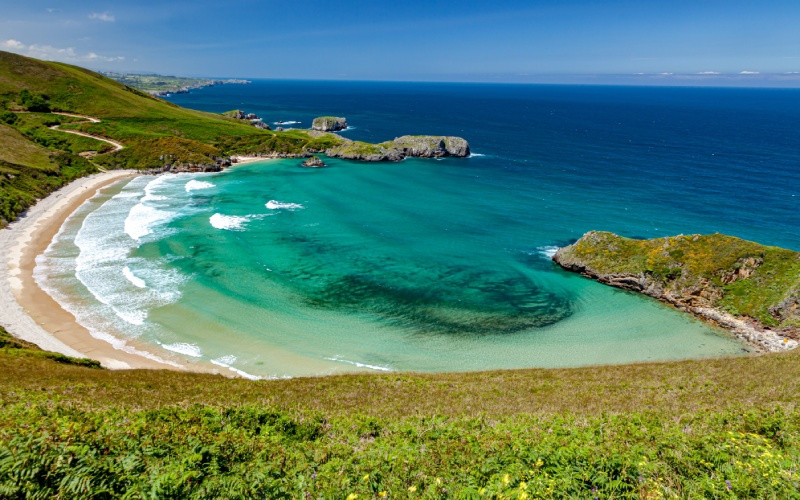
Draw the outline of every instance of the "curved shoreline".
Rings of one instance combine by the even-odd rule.
[[[77,208],[104,188],[122,180],[140,175],[137,171],[108,171],[78,179],[40,200],[19,218],[0,231],[0,254],[7,256],[0,263],[0,324],[12,335],[35,344],[43,349],[75,357],[86,357],[96,360],[108,369],[161,369],[232,374],[227,371],[182,359],[167,359],[163,354],[155,355],[145,347],[129,340],[125,342],[126,350],[118,349],[106,341],[96,338],[37,284],[33,276],[36,257],[46,249],[65,221]]]

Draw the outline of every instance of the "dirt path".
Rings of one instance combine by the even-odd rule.
[[[59,125],[54,125],[49,127],[50,129],[94,139],[110,144],[115,148],[113,152],[121,151],[124,147],[121,143],[104,137],[83,132],[72,130],[61,130]],[[99,123],[101,120],[97,118],[89,116],[62,112],[53,112],[51,113],[59,115],[85,119],[87,121],[81,122],[71,122],[74,123]],[[80,153],[85,155],[86,152]]]

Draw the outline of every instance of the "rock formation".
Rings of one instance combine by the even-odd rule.
[[[778,351],[797,347],[800,337],[800,253],[775,247],[769,247],[721,234],[680,236],[647,240],[637,240],[621,237],[612,233],[592,231],[584,235],[575,243],[557,251],[552,259],[562,267],[608,285],[645,294],[727,329],[761,351]]]
[[[324,162],[317,156],[312,156],[301,163],[303,167],[317,168],[325,166]]]
[[[338,131],[346,129],[348,126],[345,118],[341,117],[327,116],[322,116],[314,119],[312,123],[312,130],[325,131]]]

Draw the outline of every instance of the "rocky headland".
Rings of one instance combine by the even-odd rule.
[[[324,151],[328,156],[345,159],[368,161],[400,161],[407,157],[438,158],[449,156],[456,157],[467,157],[470,153],[469,143],[463,138],[451,136],[403,136],[393,140],[377,144],[371,144],[359,141],[353,141],[343,138],[341,143]]]
[[[582,236],[578,241],[557,251],[552,259],[563,268],[608,285],[645,294],[728,330],[760,351],[781,351],[796,348],[800,337],[800,252],[762,245],[723,234],[701,235],[684,235],[646,240],[625,238],[612,233],[592,231]]]

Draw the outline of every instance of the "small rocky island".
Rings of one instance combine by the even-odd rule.
[[[326,166],[324,162],[320,158],[316,156],[311,156],[311,157],[302,162],[301,166],[311,168],[318,168]]]
[[[348,128],[348,127],[345,117],[323,116],[314,119],[312,123],[312,130],[328,132],[332,132],[344,130]]]
[[[562,267],[608,285],[645,294],[728,330],[760,351],[780,351],[797,347],[800,336],[800,252],[760,244],[721,234],[703,235],[684,235],[646,240],[625,238],[609,232],[590,231],[574,243],[557,251],[552,259]]]

